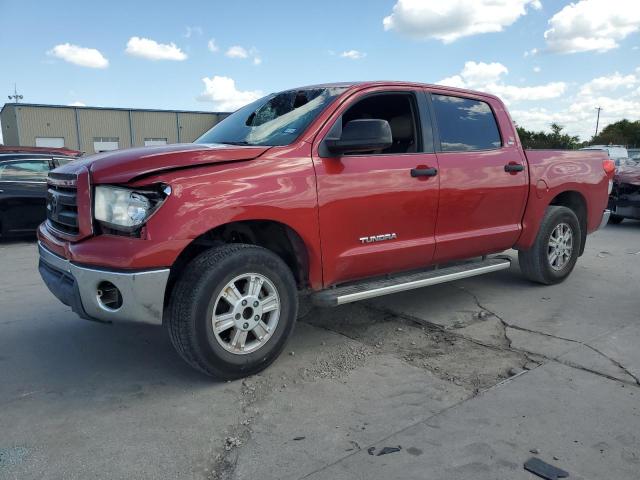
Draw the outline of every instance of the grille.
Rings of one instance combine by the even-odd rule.
[[[77,235],[79,232],[77,198],[76,175],[58,174],[51,173],[48,180],[47,203],[47,218],[51,227],[58,231],[68,235]]]

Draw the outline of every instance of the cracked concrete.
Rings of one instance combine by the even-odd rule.
[[[269,370],[240,382],[216,383],[188,369],[171,349],[162,329],[136,325],[101,325],[80,321],[46,291],[35,272],[34,243],[0,243],[0,407],[0,478],[106,478],[299,479],[356,479],[421,478],[446,479],[533,478],[521,468],[534,449],[541,458],[571,472],[571,478],[635,479],[640,466],[639,445],[640,303],[635,287],[640,279],[640,256],[627,254],[640,234],[640,224],[624,223],[589,238],[586,250],[570,280],[560,285],[545,288],[522,281],[516,265],[509,271],[328,310],[306,309],[288,348]],[[378,457],[369,455],[367,449],[401,445],[402,451]]]

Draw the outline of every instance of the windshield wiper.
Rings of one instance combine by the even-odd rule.
[[[217,142],[220,143],[229,145],[248,146],[254,145],[250,143],[245,141],[220,141],[222,142]]]

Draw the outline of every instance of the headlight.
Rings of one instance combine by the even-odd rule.
[[[137,190],[119,187],[107,186],[96,186],[94,197],[94,216],[96,220],[116,229],[127,231],[134,230],[145,223],[148,218],[170,192],[170,188],[166,187],[157,191]]]

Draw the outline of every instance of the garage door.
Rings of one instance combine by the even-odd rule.
[[[36,137],[35,141],[36,147],[59,148],[64,148],[64,138],[60,137]]]
[[[108,151],[115,150],[119,148],[119,139],[116,137],[94,137],[93,148],[94,146],[94,152],[98,153]]]
[[[166,145],[167,143],[167,139],[165,138],[145,138],[144,140],[144,144],[145,146],[149,146]]]

